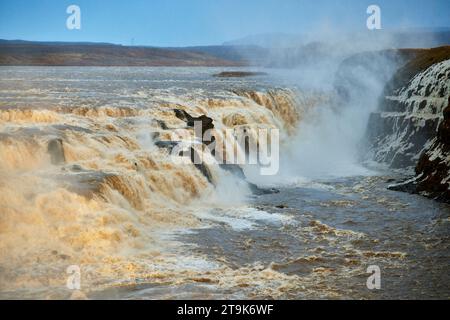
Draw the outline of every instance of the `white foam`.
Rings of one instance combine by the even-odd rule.
[[[271,213],[251,207],[239,207],[237,208],[218,209],[210,210],[201,210],[195,213],[197,217],[202,219],[225,224],[232,228],[233,230],[240,231],[251,229],[256,229],[260,222],[265,224],[269,223],[278,224],[288,223],[292,219],[285,215],[275,213]]]

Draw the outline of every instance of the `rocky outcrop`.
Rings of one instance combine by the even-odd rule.
[[[227,171],[239,178],[246,180],[246,177],[242,169],[239,165],[231,164],[221,164],[220,166],[222,169]],[[250,189],[254,195],[260,195],[277,193],[281,192],[278,189],[274,188],[261,188],[257,186],[257,185],[247,181],[247,184]]]
[[[60,139],[53,139],[49,141],[47,149],[51,159],[51,163],[55,165],[57,165],[65,163],[65,156],[64,152],[63,141]]]
[[[439,200],[449,202],[450,198],[449,185],[450,151],[450,122],[449,118],[450,110],[449,102],[450,96],[450,47],[443,47],[424,51],[398,71],[386,86],[377,111],[371,114],[368,126],[367,136],[370,156],[378,162],[384,163],[393,168],[414,168],[416,175],[404,182],[392,185],[388,188],[395,190],[421,194]]]
[[[426,149],[422,154],[415,169],[416,176],[413,178],[401,183],[388,187],[393,190],[402,191],[421,194],[443,202],[450,203],[450,98],[449,96],[447,106],[444,110],[443,114],[444,118],[438,128],[437,135],[431,142],[431,146]]]
[[[214,129],[213,119],[205,115],[202,115],[198,117],[194,117],[184,110],[180,109],[174,109],[175,116],[179,119],[186,122],[187,127],[194,127],[195,122],[201,123],[202,129],[202,137],[198,137],[206,147],[215,141],[214,135],[210,140],[204,142],[203,137],[204,133],[208,130]],[[277,193],[280,191],[273,188],[260,188],[256,185],[246,180],[245,174],[240,166],[236,164],[219,164],[220,168],[231,173],[241,179],[246,181],[249,188],[253,194],[258,195]],[[192,163],[202,174],[208,181],[210,183],[214,185],[214,180],[211,171],[204,162],[199,162],[196,160],[201,158],[197,151],[192,147],[187,150]],[[173,149],[182,142],[180,141],[156,141],[155,144],[158,148],[164,148],[172,152]],[[214,157],[214,149],[210,152]]]
[[[439,126],[437,136],[433,141],[430,148],[427,149],[422,155],[416,167],[417,181],[416,191],[422,194],[450,203],[450,97],[448,105],[444,111],[444,119]]]
[[[446,57],[450,58],[450,47],[446,47],[447,56],[441,54],[441,49],[434,55],[432,51],[427,54],[428,60],[420,55],[398,71],[391,81],[386,85],[383,97],[381,98],[378,110],[370,115],[367,134],[370,158],[378,162],[385,163],[393,168],[414,168],[421,154],[429,145],[436,135],[439,124],[443,117],[443,110],[446,106],[450,90],[448,82],[450,70],[450,60],[438,61]],[[408,82],[407,79],[414,71],[418,71]],[[432,64],[428,67],[424,60]]]
[[[208,130],[210,130],[214,129],[213,119],[205,115],[202,115],[198,117],[194,117],[185,111],[180,109],[174,109],[175,115],[178,119],[185,121],[188,127],[195,127],[196,122],[197,123],[201,124],[201,136],[197,136],[197,138],[201,140],[204,144],[208,145],[213,142],[213,140],[209,141],[204,141],[203,138],[205,134]],[[200,134],[200,132],[195,132],[196,134]]]
[[[224,78],[243,77],[260,76],[268,75],[264,72],[259,72],[241,71],[226,71],[216,74],[212,75],[215,77]]]
[[[371,114],[368,129],[368,135],[374,160],[385,163],[394,168],[402,168],[415,166],[421,154],[429,143],[436,135],[437,129],[442,118],[443,110],[446,104],[449,93],[448,77],[450,72],[450,59],[436,64],[415,76],[408,85],[394,91],[391,95],[386,96],[382,99],[380,111]]]

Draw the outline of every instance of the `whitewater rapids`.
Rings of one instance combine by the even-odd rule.
[[[337,223],[325,223],[324,208],[333,208],[328,214],[359,206],[355,194],[376,210],[409,210],[410,195],[404,195],[401,201],[383,193],[380,180],[365,176],[362,183],[352,180],[332,182],[294,178],[296,189],[283,190],[280,194],[253,197],[247,182],[214,164],[208,167],[212,181],[192,164],[177,164],[171,161],[168,149],[156,147],[156,141],[170,141],[175,130],[185,128],[186,124],[175,116],[174,109],[182,109],[195,116],[206,115],[214,119],[215,131],[266,128],[280,128],[281,153],[290,151],[307,114],[333,100],[333,93],[305,92],[297,88],[277,87],[268,78],[220,79],[211,76],[220,70],[211,68],[29,68],[0,68],[0,297],[59,298],[247,298],[350,297],[355,289],[345,290],[338,286],[346,279],[360,279],[367,264],[373,262],[389,264],[390,268],[398,268],[407,258],[406,248],[387,245],[380,247],[369,231],[349,228],[355,221],[343,218],[350,209],[337,216]],[[68,266],[79,266],[81,273],[81,289],[75,292],[66,287]],[[259,248],[252,261],[238,254],[252,247]],[[381,195],[376,199],[367,188],[375,184]],[[304,192],[304,186],[318,193],[292,194],[293,190]],[[279,203],[286,203],[289,210],[273,209]],[[438,222],[448,225],[448,218],[438,216]],[[229,242],[241,237],[236,249]],[[263,255],[268,250],[274,255],[269,259]],[[292,272],[293,266],[300,266],[301,272]],[[325,279],[332,279],[333,284],[324,284]],[[299,248],[289,248],[289,242]],[[258,238],[260,232],[268,237]],[[304,198],[305,203],[295,203]]]
[[[146,79],[115,79],[120,70],[106,70],[105,80],[88,79],[96,74],[95,68],[87,72],[69,68],[62,72],[56,69],[25,69],[2,69],[2,100],[0,110],[0,211],[1,293],[25,290],[25,294],[35,294],[40,291],[49,292],[64,286],[66,267],[71,264],[80,266],[82,270],[83,289],[90,290],[115,282],[124,283],[138,278],[159,282],[183,281],[187,278],[195,277],[196,271],[185,265],[180,266],[181,275],[174,265],[180,257],[177,251],[171,252],[171,242],[163,236],[173,230],[205,226],[201,219],[214,208],[232,206],[245,209],[245,199],[251,192],[242,180],[217,167],[209,168],[214,178],[214,185],[192,164],[176,164],[172,162],[167,151],[156,147],[153,140],[170,141],[172,131],[186,126],[184,122],[175,117],[173,109],[181,109],[195,115],[205,114],[213,118],[217,130],[246,127],[284,128],[284,135],[291,134],[299,118],[294,94],[287,90],[258,91],[252,90],[236,92],[217,88],[206,90],[190,85],[181,93],[179,87],[170,88],[172,79],[154,79],[163,83],[163,88],[153,88]],[[60,162],[55,164],[49,145],[54,142],[59,146]],[[305,96],[304,106],[312,106],[320,100]],[[27,78],[20,88],[17,76]],[[223,273],[223,266],[218,265],[213,267]],[[137,77],[154,75],[138,73]],[[281,280],[285,276],[274,273]]]

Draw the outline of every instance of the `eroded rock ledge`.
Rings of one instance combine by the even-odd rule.
[[[390,186],[391,190],[403,191],[420,194],[441,201],[450,202],[450,104],[450,46],[423,51],[398,71],[386,86],[377,112],[372,113],[369,120],[367,137],[369,152],[374,160],[388,165],[392,168],[415,168],[415,175],[407,180]]]
[[[387,164],[393,168],[415,167],[421,154],[426,148],[430,141],[435,137],[439,124],[443,117],[443,110],[446,106],[448,95],[449,97],[448,77],[450,73],[450,59],[436,64],[419,73],[405,86],[391,92],[382,98],[379,110],[370,115],[368,131],[371,151],[375,160]]]
[[[403,191],[421,194],[435,199],[439,201],[450,203],[450,115],[450,97],[448,97],[448,104],[443,113],[444,118],[440,124],[436,136],[432,141],[430,147],[425,150],[422,154],[415,169],[416,176],[406,181],[389,187],[392,190]]]

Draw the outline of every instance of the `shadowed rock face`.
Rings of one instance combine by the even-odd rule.
[[[65,163],[65,156],[64,152],[63,143],[61,139],[54,139],[49,141],[48,146],[48,152],[50,155],[52,164],[57,165],[64,163]]]
[[[417,180],[416,191],[442,201],[450,203],[450,96],[448,100],[448,105],[444,110],[444,119],[439,126],[438,133],[431,146],[422,154],[416,167]]]
[[[213,119],[205,115],[202,115],[198,117],[194,117],[185,111],[180,109],[174,109],[175,115],[175,116],[181,120],[185,121],[187,126],[190,127],[194,127],[196,122],[201,124],[202,129],[201,132],[201,136],[196,138],[199,138],[205,145],[209,145],[210,143],[214,142],[214,140],[208,141],[204,141],[203,138],[205,134],[208,130],[210,130],[214,129]]]
[[[421,156],[415,169],[416,175],[415,177],[404,182],[390,186],[389,189],[399,191],[421,194],[439,201],[450,203],[450,97],[449,97],[447,106],[444,111],[444,119],[439,126],[437,134],[431,145]]]
[[[257,185],[247,181],[247,183],[249,187],[253,194],[257,195],[270,194],[277,193],[281,192],[278,189],[274,188],[261,188],[257,186]],[[242,169],[239,165],[229,164],[221,164],[220,166],[222,169],[232,173],[234,175],[244,180],[246,180],[245,174],[244,173]]]
[[[194,127],[195,122],[200,122],[202,126],[202,136],[198,137],[206,147],[215,142],[215,137],[211,136],[211,140],[205,141],[203,140],[203,136],[207,130],[211,130],[214,129],[213,119],[205,115],[202,115],[198,117],[194,117],[184,110],[180,109],[174,109],[175,116],[179,119],[186,122],[187,127]],[[210,183],[215,184],[210,170],[205,163],[199,163],[195,160],[200,158],[195,149],[191,147],[189,150],[190,160],[194,165]],[[231,173],[241,179],[246,180],[245,174],[240,166],[235,164],[220,164],[221,168]],[[260,188],[256,185],[247,181],[248,186],[253,194],[260,195],[264,194],[277,193],[280,191],[274,188],[263,189],[265,188]],[[155,145],[160,148],[165,148],[172,152],[173,148],[179,144],[179,141],[156,141]],[[211,153],[214,157],[214,149],[212,149]]]
[[[387,164],[393,168],[411,168],[415,167],[420,156],[424,152],[436,135],[440,123],[443,117],[442,113],[447,104],[447,99],[450,94],[449,82],[450,70],[450,46],[420,51],[413,59],[400,69],[386,85],[377,112],[372,113],[369,120],[367,134],[367,139],[369,147],[369,153],[374,160]]]
[[[441,201],[450,202],[450,113],[450,46],[444,50],[440,47],[435,58],[432,54],[428,60],[421,56],[408,63],[410,69],[414,69],[417,73],[408,80],[405,75],[412,74],[412,70],[406,70],[404,66],[385,87],[385,95],[380,101],[379,110],[371,115],[368,126],[368,132],[367,137],[374,160],[388,164],[391,168],[415,168],[415,177],[389,187],[392,190],[416,193]],[[395,83],[401,86],[396,88]]]
[[[450,59],[434,65],[414,77],[407,86],[398,89],[382,99],[379,111],[371,114],[368,126],[368,137],[370,144],[370,150],[375,161],[386,163],[393,168],[415,167],[420,155],[435,136],[442,117],[443,110],[446,106],[447,100],[450,90],[448,84],[450,72]]]
[[[226,71],[228,72],[223,72],[213,75],[214,77],[225,78],[242,77],[259,76],[266,75],[268,74],[264,72],[260,72],[232,71]]]

